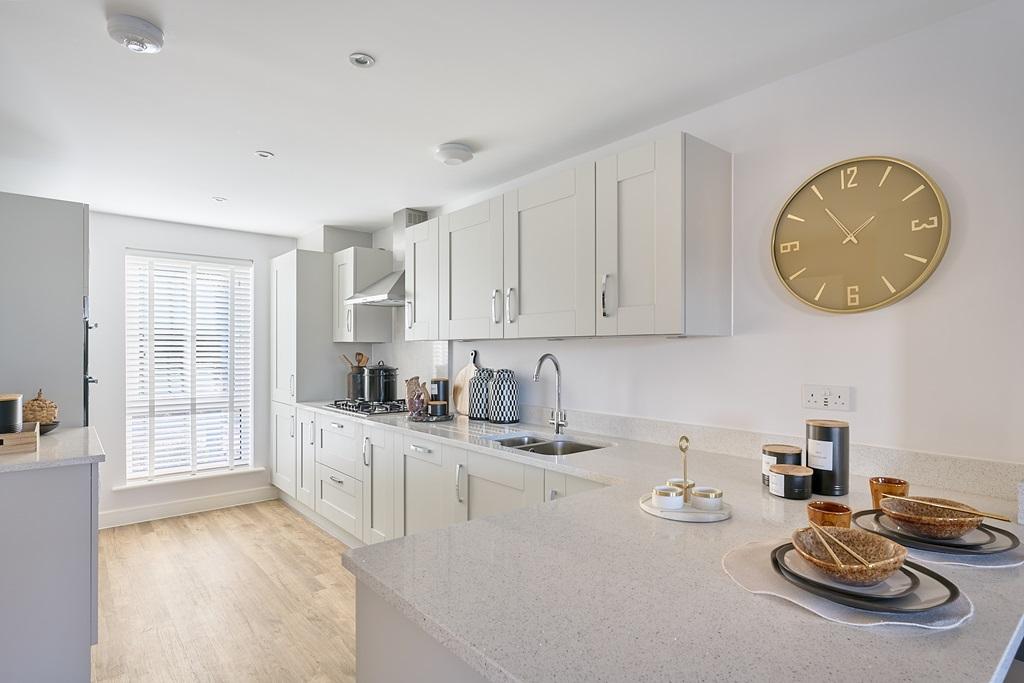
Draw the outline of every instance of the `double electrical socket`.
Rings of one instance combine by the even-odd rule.
[[[802,388],[802,404],[805,409],[848,411],[852,410],[853,387],[847,386],[825,385],[812,385],[804,384]]]

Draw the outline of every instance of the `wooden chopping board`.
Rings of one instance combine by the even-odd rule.
[[[479,367],[478,362],[478,354],[476,350],[470,351],[470,362],[459,371],[455,377],[452,387],[452,397],[454,408],[458,414],[468,415],[469,411],[469,394],[468,385],[470,380],[475,374],[476,368]]]

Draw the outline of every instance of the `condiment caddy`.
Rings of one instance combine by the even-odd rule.
[[[655,516],[673,521],[705,523],[722,521],[731,517],[732,511],[731,507],[723,501],[723,492],[719,489],[707,486],[697,486],[688,478],[687,465],[687,453],[690,439],[684,435],[680,437],[678,446],[682,456],[683,478],[670,478],[663,484],[654,487],[650,493],[640,496],[639,505],[643,511]]]

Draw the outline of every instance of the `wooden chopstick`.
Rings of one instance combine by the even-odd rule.
[[[837,555],[825,539],[821,532],[815,524],[811,523],[811,527],[817,536],[819,540],[831,556],[833,559],[837,567],[842,567],[846,566],[839,559]]]
[[[809,522],[815,531],[825,535],[855,559],[866,567],[871,567],[872,563],[866,560],[833,535],[815,523],[813,522]]]
[[[974,510],[970,510],[954,506],[922,500],[917,498],[911,498],[882,493],[882,498],[891,498],[904,501],[912,502],[943,509],[961,512],[972,515],[999,520],[1000,521],[1012,523],[1014,521],[1009,517],[993,513]]]

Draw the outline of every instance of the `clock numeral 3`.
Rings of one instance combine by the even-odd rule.
[[[855,180],[858,168],[857,166],[852,166],[841,170],[840,176],[841,184],[841,189],[846,189],[859,186]]]
[[[859,295],[859,286],[855,285],[847,286],[847,306],[860,306]]]
[[[910,231],[918,231],[928,229],[933,229],[938,227],[938,216],[934,216],[923,222],[917,219],[913,219],[911,223]]]
[[[792,241],[788,242],[781,243],[779,247],[780,253],[788,253],[792,251],[800,251],[800,241]]]

